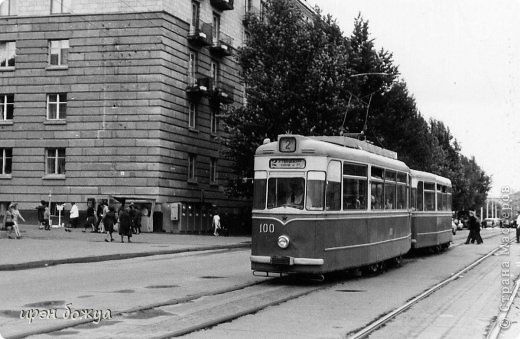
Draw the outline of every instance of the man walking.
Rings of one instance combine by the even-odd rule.
[[[484,243],[480,235],[480,226],[475,216],[475,211],[470,209],[469,214],[468,224],[469,228],[469,233],[466,241],[465,244],[469,244],[469,242],[474,243],[475,239],[477,241],[477,245],[478,244]]]
[[[517,211],[518,217],[517,215],[516,224],[516,242],[519,243],[520,243],[520,211]]]
[[[217,211],[215,211],[215,213],[213,217],[212,224],[212,225],[214,229],[214,236],[219,236],[218,229],[219,231],[221,227],[220,218],[220,217]]]

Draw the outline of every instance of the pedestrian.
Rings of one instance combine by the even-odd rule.
[[[4,227],[6,230],[7,232],[8,228],[11,232],[8,234],[11,234],[13,229],[14,224],[13,219],[11,206],[9,206],[6,211],[5,213],[4,220]],[[9,238],[11,238],[10,235]]]
[[[128,236],[128,242],[131,242],[130,237],[131,239],[132,233],[132,228],[131,230],[132,224],[130,215],[129,211],[130,209],[131,208],[127,207],[122,209],[119,215],[119,228],[118,233],[120,234],[121,238],[121,243],[124,243],[124,236]]]
[[[46,204],[45,206],[43,218],[44,219],[43,221],[45,230],[51,231],[50,230],[50,210],[48,206]]]
[[[70,212],[70,223],[72,228],[76,228],[78,226],[79,216],[79,211],[77,206],[75,202],[72,202],[71,204],[72,206]]]
[[[465,244],[473,243],[477,240],[477,244],[479,244],[483,243],[483,241],[480,235],[480,226],[476,217],[475,216],[475,211],[471,210],[469,212],[468,225],[469,229],[469,233],[466,241]]]
[[[518,217],[517,215],[516,224],[516,242],[519,243],[520,243],[520,211],[517,211]]]
[[[131,223],[131,231],[133,234],[137,234],[135,222],[136,220],[136,210],[133,202],[132,201],[129,205],[129,212]]]
[[[212,224],[214,231],[214,236],[219,236],[219,231],[221,227],[221,222],[220,217],[217,210],[215,213],[213,217]]]
[[[39,224],[39,229],[43,229],[44,227],[44,222],[43,224],[44,219],[43,215],[45,210],[45,206],[46,202],[43,200],[41,200],[40,204],[36,206],[37,213]]]
[[[86,229],[90,227],[91,228],[91,232],[93,233],[97,232],[96,222],[95,217],[95,213],[92,201],[88,201],[87,206],[88,204],[86,215],[85,229],[82,231],[86,233]]]
[[[24,222],[26,221],[25,220],[22,216],[17,208],[17,203],[11,203],[9,207],[13,224],[12,227],[11,232],[8,234],[11,234],[14,228],[15,234],[17,239],[21,238],[21,234],[19,229],[18,220],[20,219]],[[7,237],[12,238],[10,235]]]
[[[137,208],[136,207],[136,211],[134,221],[135,234],[140,234],[141,232],[141,222],[143,214],[142,215],[141,209]]]
[[[109,238],[105,238],[106,243],[107,242],[113,242],[114,240],[112,234],[114,231],[114,225],[117,221],[115,210],[113,206],[109,206],[111,207],[108,207],[108,211],[103,218],[102,222],[105,230],[108,236],[110,236],[110,240],[107,239]]]
[[[104,231],[100,230],[100,225],[104,217],[104,212],[103,214],[104,208],[104,204],[101,200],[100,204],[99,202],[96,209],[96,222],[95,226],[96,230],[103,232]]]

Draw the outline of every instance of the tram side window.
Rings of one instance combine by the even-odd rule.
[[[395,199],[396,193],[396,172],[387,170],[386,172],[385,170],[385,203],[384,205],[385,209],[396,209]]]
[[[399,209],[406,209],[407,207],[407,177],[405,173],[397,173],[396,199],[396,208]]]
[[[326,200],[326,210],[341,210],[341,162],[337,161],[330,161],[327,172]]]
[[[413,187],[411,189],[411,195],[410,200],[411,198],[410,205],[411,203],[411,208],[417,210],[417,188]]]
[[[344,163],[343,168],[343,210],[367,209],[367,175],[368,171],[366,165],[361,165]]]
[[[417,211],[422,211],[424,210],[423,197],[424,192],[423,187],[423,182],[421,181],[419,181],[417,187]]]
[[[426,211],[435,211],[435,184],[433,183],[424,183],[424,206]]]
[[[384,208],[383,201],[384,197],[383,196],[383,182],[375,181],[373,180],[371,183],[371,209],[375,210],[382,209]]]
[[[442,188],[442,207],[443,211],[445,211],[449,210],[448,207],[448,197],[447,188],[448,187],[444,186]]]
[[[384,209],[384,169],[379,167],[372,167],[371,170],[371,209],[375,210]]]
[[[267,178],[266,180],[267,175],[266,172],[257,171],[256,173],[255,171],[254,184],[253,209],[258,209],[262,210],[265,209],[266,194]]]
[[[448,187],[447,192],[448,197],[447,198],[448,201],[447,202],[448,206],[446,206],[446,210],[449,211],[451,211],[452,197],[451,187]]]
[[[438,211],[442,211],[443,209],[443,199],[442,186],[439,184],[437,184],[437,189],[436,193],[437,197],[437,209]]]
[[[343,181],[344,192],[343,199],[343,207],[345,210],[362,209],[366,209],[367,207],[366,199],[367,183],[366,179],[362,179],[344,178]]]
[[[307,175],[307,189],[306,208],[309,210],[323,210],[324,205],[323,200],[325,188],[325,172],[309,171]]]

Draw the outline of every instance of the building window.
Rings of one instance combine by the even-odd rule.
[[[12,148],[0,148],[0,166],[1,164],[0,173],[2,175],[7,175],[11,174],[12,170]]]
[[[46,174],[50,175],[54,174],[58,174],[65,175],[65,148],[53,148],[46,150]]]
[[[217,159],[215,158],[211,158],[210,161],[210,183],[216,183],[217,181]]]
[[[4,121],[13,119],[14,107],[14,95],[12,94],[0,94],[0,120]]]
[[[63,93],[59,94],[47,94],[47,120],[62,120],[66,118],[67,100],[67,95]]]
[[[219,83],[219,79],[220,69],[218,62],[214,61],[211,61],[211,66],[210,64],[211,72],[212,84],[213,90],[217,88]]]
[[[191,102],[189,103],[188,118],[189,128],[196,128],[197,116],[197,106],[195,103]]]
[[[6,0],[2,1],[0,0],[0,16],[4,16],[15,15],[14,6],[14,1],[16,0]]]
[[[16,49],[16,43],[13,41],[2,41],[4,42],[0,42],[0,69],[3,68],[14,67],[15,65]]]
[[[68,60],[69,40],[50,40],[49,43],[49,64],[55,66],[66,65]]]
[[[213,41],[213,45],[218,45],[220,32],[220,17],[218,14],[214,13],[213,14],[213,30],[212,35]]]
[[[196,83],[196,79],[198,63],[198,57],[196,52],[191,50],[189,51],[188,70],[188,79],[189,85],[195,85]]]
[[[71,12],[70,7],[71,9],[71,0],[51,0],[51,14],[69,13]]]
[[[218,110],[216,109],[212,109],[211,112],[211,122],[210,120],[211,128],[211,133],[216,134],[218,131]]]
[[[200,3],[197,1],[192,1],[192,14],[191,23],[190,32],[194,32],[198,29],[199,25],[200,9]]]
[[[193,181],[196,179],[195,173],[196,171],[196,155],[192,154],[189,154],[188,157],[188,180]]]

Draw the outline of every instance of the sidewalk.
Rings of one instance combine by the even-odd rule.
[[[190,251],[196,251],[229,248],[249,248],[251,241],[250,237],[244,236],[218,237],[207,235],[193,235],[162,233],[142,233],[131,237],[132,243],[128,243],[125,236],[125,243],[121,243],[119,234],[114,234],[115,242],[109,243],[104,241],[106,235],[99,233],[82,233],[83,228],[70,229],[72,232],[66,232],[64,228],[54,228],[49,231],[41,230],[35,225],[20,224],[22,239],[7,239],[7,231],[0,231],[0,271],[24,269],[42,267],[60,264],[93,262],[124,259],[162,254],[169,254]]]

